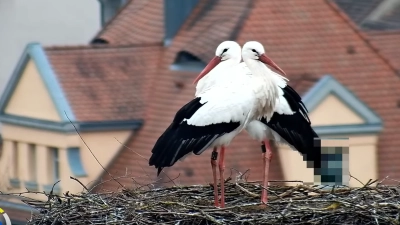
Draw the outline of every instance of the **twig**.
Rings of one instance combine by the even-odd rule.
[[[84,184],[83,186],[83,183],[76,178],[75,178],[71,176],[70,175],[70,179],[77,181],[86,191],[90,191],[89,190]]]
[[[375,182],[371,180],[365,184],[365,188],[353,188],[347,187],[325,191],[306,185],[288,186],[270,185],[267,190],[277,196],[272,202],[270,197],[266,205],[259,203],[258,194],[263,189],[257,184],[245,182],[226,183],[225,187],[226,203],[226,208],[215,208],[213,202],[213,192],[208,185],[185,186],[153,189],[138,188],[116,192],[91,193],[86,191],[74,194],[67,192],[62,196],[54,196],[50,193],[34,192],[15,193],[16,197],[21,198],[23,202],[42,212],[35,215],[28,221],[28,225],[45,224],[51,224],[55,221],[59,224],[175,224],[183,225],[190,224],[320,224],[399,224],[400,196],[397,185],[391,186],[384,185],[370,186]],[[33,194],[46,196],[50,200],[46,201],[35,200],[24,196]],[[315,195],[308,194],[315,191]],[[9,193],[4,195],[12,197]]]
[[[259,197],[260,195],[253,193],[244,188],[237,183],[234,184],[241,190],[253,197]]]
[[[105,169],[105,168],[100,162],[94,154],[90,148],[82,137],[80,133],[76,127],[70,119],[65,111],[64,112],[69,121],[72,125],[82,141],[90,152],[95,159],[105,172],[107,172],[110,177],[114,179],[113,180],[117,182],[123,189],[125,187],[110,174],[112,173],[109,173],[109,171]]]

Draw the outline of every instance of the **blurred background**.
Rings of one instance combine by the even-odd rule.
[[[365,184],[370,179],[385,179],[384,183],[393,184],[400,178],[399,126],[400,122],[400,0],[162,0],[37,0],[33,1],[13,0],[1,0],[0,5],[0,118],[1,126],[0,171],[0,190],[5,193],[31,191],[63,193],[83,191],[83,187],[69,176],[77,178],[89,189],[99,192],[125,188],[199,184],[211,183],[210,150],[199,156],[190,156],[167,169],[157,178],[155,168],[147,166],[150,152],[156,140],[168,126],[177,110],[194,96],[193,80],[215,54],[216,47],[224,40],[234,40],[242,45],[248,41],[256,40],[264,45],[267,55],[285,71],[292,87],[301,95],[309,111],[313,127],[320,136],[326,138],[349,138],[349,173]],[[261,179],[262,163],[260,145],[243,133],[234,140],[226,154],[226,176],[256,181]],[[298,153],[285,146],[274,145],[269,179],[313,181],[312,172]],[[16,197],[0,196],[0,205],[16,224],[23,224],[33,211]],[[351,179],[350,186],[361,185],[357,180]],[[30,192],[29,197],[41,199]]]

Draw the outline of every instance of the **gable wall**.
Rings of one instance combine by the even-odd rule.
[[[46,86],[39,73],[37,68],[32,59],[30,59],[22,73],[21,77],[5,109],[6,114],[21,116],[31,118],[53,121],[61,121],[60,117],[50,95]]]
[[[356,124],[361,124],[365,122],[363,119],[352,110],[347,107],[340,99],[333,94],[329,94],[311,113],[310,111],[309,116],[312,122],[313,126],[341,125]]]

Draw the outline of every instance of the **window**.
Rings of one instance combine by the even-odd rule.
[[[50,147],[49,150],[49,155],[50,161],[49,159],[50,167],[50,172],[49,176],[53,179],[54,182],[58,181],[60,178],[60,168],[59,153],[59,149],[54,147]]]
[[[194,55],[190,53],[185,51],[182,51],[177,54],[174,64],[171,67],[172,70],[180,70],[195,71],[199,71],[203,70],[206,65],[206,64],[197,57]]]
[[[28,169],[29,167],[28,175],[29,181],[31,181],[35,182],[37,179],[37,175],[36,150],[36,146],[33,144],[29,144],[28,147]]]
[[[13,141],[12,144],[12,168],[13,166],[12,173],[12,178],[18,178],[19,176],[19,158],[18,143],[15,141]]]
[[[3,146],[4,148],[3,144],[3,140],[1,134],[0,135],[0,159],[1,159],[3,152]]]

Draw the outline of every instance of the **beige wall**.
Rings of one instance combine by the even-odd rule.
[[[349,149],[349,173],[364,183],[368,182],[369,179],[377,179],[377,161],[376,161],[378,137],[375,135],[353,135],[349,137],[350,148]],[[330,95],[313,110],[309,115],[313,125],[314,126],[340,125],[347,124],[361,124],[365,121],[340,101],[337,97]],[[304,162],[301,155],[296,151],[291,149],[287,146],[283,145],[279,145],[278,155],[280,153],[280,160],[285,180],[300,180],[312,183],[314,182],[313,169],[306,167],[306,162]],[[355,187],[362,186],[359,182],[354,179],[350,179],[349,185]],[[296,185],[296,183],[286,183],[289,185]],[[325,136],[331,138],[335,138],[335,136]]]
[[[61,121],[60,117],[53,103],[51,98],[48,93],[45,84],[41,78],[38,71],[36,66],[33,61],[34,60],[29,60],[23,72],[23,74],[5,110],[7,114],[22,116],[39,119],[54,121]]]
[[[69,191],[73,193],[78,192],[83,190],[80,184],[70,179],[70,176],[74,176],[69,165],[67,153],[67,147],[80,147],[80,154],[82,163],[87,175],[86,177],[77,177],[83,184],[88,185],[97,179],[103,171],[101,167],[82,141],[78,134],[74,133],[69,134],[25,127],[7,124],[3,124],[2,129],[2,134],[4,141],[4,150],[3,155],[0,159],[0,173],[7,175],[0,178],[0,190],[6,190],[10,188],[9,178],[13,178],[15,173],[21,181],[21,186],[18,190],[14,188],[13,191],[24,191],[24,181],[30,180],[32,176],[32,170],[28,165],[34,161],[36,165],[36,181],[38,184],[38,191],[43,191],[43,185],[53,184],[55,182],[53,174],[54,168],[52,155],[49,148],[54,147],[59,149],[60,175],[61,182],[59,184],[62,192]],[[52,121],[61,121],[55,106],[45,86],[33,61],[29,60],[22,74],[22,76],[5,110],[7,114]],[[90,132],[85,132],[81,133],[82,137],[102,165],[106,167],[118,152],[122,145],[118,142],[124,143],[129,137],[132,131],[120,130],[118,131]],[[28,148],[29,144],[34,144],[36,147],[36,157],[30,156]],[[18,143],[18,147],[17,152],[13,146],[13,142]],[[18,160],[18,169],[14,168],[16,164]],[[18,155],[13,153],[18,152]]]
[[[361,124],[365,121],[355,113],[344,104],[334,95],[328,95],[314,110],[309,113],[309,116],[312,121],[313,126],[341,125],[350,124]]]
[[[89,186],[92,181],[96,180],[103,170],[91,154],[77,134],[66,134],[6,124],[3,124],[4,151],[0,161],[0,173],[8,175],[2,177],[0,189],[7,190],[10,186],[7,180],[12,177],[13,171],[13,154],[12,141],[18,141],[18,158],[19,164],[18,177],[24,181],[29,180],[28,174],[28,161],[32,159],[27,157],[27,152],[28,144],[32,143],[36,144],[37,154],[36,160],[37,168],[37,181],[39,185],[39,191],[43,191],[42,185],[55,183],[49,171],[52,167],[50,152],[47,147],[55,147],[59,148],[60,173],[60,186],[62,192],[69,191],[72,193],[82,191],[82,187],[77,182],[70,179],[69,176],[74,176],[69,166],[66,148],[80,146],[81,159],[85,170],[88,175],[87,177],[77,177],[82,183]],[[106,132],[93,132],[81,133],[82,137],[103,166],[107,167],[111,159],[117,154],[121,147],[119,141],[123,143],[129,138],[131,131],[108,131]],[[24,185],[19,189],[12,189],[12,191],[24,191]]]

